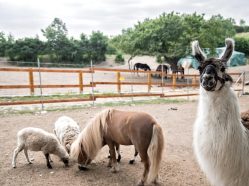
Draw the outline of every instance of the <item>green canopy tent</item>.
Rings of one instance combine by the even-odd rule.
[[[237,66],[246,65],[246,58],[244,53],[236,51],[233,51],[233,53],[228,63],[228,66]],[[225,47],[221,47],[223,48],[216,48],[216,52],[219,57],[220,57],[225,49]]]
[[[246,58],[244,53],[236,51],[234,51],[228,63],[228,66],[237,66],[246,65]],[[198,69],[199,64],[197,60],[193,56],[189,55],[185,57],[184,57],[179,60],[177,64],[178,66],[180,65],[185,69],[191,68]],[[225,49],[225,47],[221,47],[223,48],[216,48],[216,55],[220,57]],[[209,49],[206,49],[204,50],[207,55],[209,55],[210,51]]]

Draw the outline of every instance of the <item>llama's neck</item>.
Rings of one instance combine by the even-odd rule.
[[[211,124],[218,125],[216,124],[225,125],[230,125],[228,124],[234,125],[238,127],[241,127],[240,120],[240,112],[239,107],[238,100],[234,92],[230,87],[230,86],[225,85],[221,90],[212,92],[205,91],[201,86],[200,91],[200,99],[199,103],[198,116],[207,121]]]

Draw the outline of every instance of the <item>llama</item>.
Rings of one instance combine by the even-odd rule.
[[[55,135],[47,132],[43,130],[42,129],[29,127],[30,128],[25,128],[21,130],[17,133],[17,146],[15,150],[14,151],[12,162],[12,167],[16,169],[16,160],[18,153],[24,150],[24,153],[27,160],[30,165],[32,163],[29,159],[27,150],[36,151],[42,151],[44,154],[46,158],[47,167],[52,170],[52,167],[50,163],[50,154],[53,154],[57,156],[62,160],[66,167],[67,166],[68,166],[69,159],[69,155],[68,154],[64,148],[59,142]]]
[[[249,155],[249,131],[241,124],[240,111],[238,101],[234,91],[231,89],[232,79],[226,72],[227,62],[231,56],[234,49],[234,41],[229,38],[225,40],[226,48],[221,58],[214,58],[206,59],[206,57],[199,46],[198,41],[194,41],[192,44],[193,53],[200,64],[199,70],[200,72],[200,93],[197,117],[194,126],[193,140],[194,150],[199,165],[210,181],[212,185],[219,186],[249,186],[249,162],[246,160]]]
[[[57,137],[62,145],[64,146],[68,153],[70,153],[71,144],[72,144],[75,139],[76,139],[80,132],[80,128],[78,124],[71,118],[67,116],[60,116],[55,123],[54,132]]]

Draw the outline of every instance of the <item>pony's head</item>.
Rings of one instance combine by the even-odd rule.
[[[199,45],[198,41],[194,41],[192,44],[192,50],[193,54],[197,60],[198,60],[200,65],[198,69],[199,69],[200,75],[200,82],[202,87],[207,91],[216,91],[221,90],[226,83],[229,82],[229,83],[233,81],[230,75],[229,76],[226,72],[227,63],[231,56],[233,52],[234,48],[234,43],[233,39],[228,38],[225,40],[226,46],[226,50],[225,48],[224,52],[220,58],[207,58],[206,56],[199,46]]]
[[[83,142],[78,139],[79,140],[75,140],[72,144],[70,150],[70,157],[78,162],[78,164],[82,165],[83,166],[89,165],[88,164],[92,161],[90,157],[87,154],[84,147]]]

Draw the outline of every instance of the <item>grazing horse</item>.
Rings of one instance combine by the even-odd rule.
[[[95,116],[79,135],[72,145],[70,154],[73,159],[77,159],[79,165],[79,169],[85,169],[84,167],[90,163],[96,156],[98,152],[104,145],[108,145],[111,157],[107,166],[112,167],[112,172],[118,172],[115,148],[117,144],[126,145],[134,145],[139,154],[144,165],[144,172],[139,185],[144,185],[145,182],[151,183],[156,181],[158,176],[159,168],[161,162],[164,145],[164,138],[162,129],[150,115],[142,112],[134,112],[122,111],[114,109],[106,109]]]
[[[178,80],[178,73],[182,74],[181,75],[181,79],[184,79],[184,68],[182,66],[178,66],[178,65],[174,63],[172,64],[171,65],[172,74],[176,74]]]
[[[163,71],[165,73],[165,77],[163,78],[167,78],[168,66],[166,65],[160,65],[162,64],[158,65],[158,68],[157,66],[156,71],[161,72]],[[157,75],[160,79],[161,78],[161,74],[156,74],[156,77]]]
[[[134,70],[144,69],[142,70],[146,71],[148,70],[151,71],[151,69],[147,64],[139,63],[135,63],[134,66]]]

